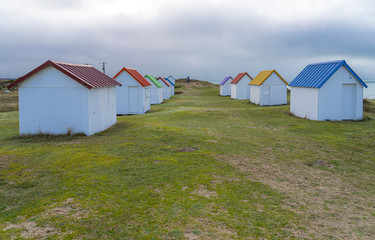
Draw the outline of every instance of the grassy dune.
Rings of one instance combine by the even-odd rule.
[[[103,239],[315,239],[373,239],[375,229],[375,101],[368,101],[365,105],[365,120],[357,122],[318,122],[297,118],[289,114],[289,106],[261,107],[251,104],[245,100],[232,100],[228,97],[220,97],[218,87],[209,83],[192,81],[189,85],[180,81],[176,87],[177,95],[160,105],[152,105],[150,112],[144,115],[120,116],[116,125],[106,131],[89,137],[81,136],[31,136],[19,137],[18,132],[18,112],[3,109],[0,115],[0,239],[16,238]]]

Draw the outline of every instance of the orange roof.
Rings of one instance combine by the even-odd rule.
[[[253,80],[251,76],[246,72],[241,72],[243,73],[239,73],[230,83],[231,84],[236,84],[246,75],[252,80]]]
[[[22,77],[21,77],[7,87],[10,89],[22,82],[43,69],[50,66],[58,70],[71,78],[81,84],[88,89],[102,87],[110,87],[118,85],[121,86],[121,84],[111,78],[90,65],[73,64],[54,61],[48,60],[46,62]]]
[[[262,85],[265,80],[273,73],[276,73],[283,82],[287,85],[289,84],[279,75],[279,73],[275,70],[265,70],[267,71],[262,71],[248,84],[253,85],[258,85],[258,86]]]
[[[115,75],[113,79],[115,79],[124,71],[126,71],[128,73],[137,81],[144,87],[149,86],[151,86],[151,83],[146,80],[137,70],[130,68],[128,68],[124,67],[120,72]]]

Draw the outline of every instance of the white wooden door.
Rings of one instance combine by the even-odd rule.
[[[262,86],[262,105],[269,105],[270,103],[270,86]]]
[[[149,87],[145,87],[145,92],[144,107],[144,112],[146,112],[150,110],[150,91]]]
[[[129,109],[129,113],[136,113],[138,112],[139,100],[139,94],[138,87],[130,86],[128,88],[128,97]]]
[[[356,85],[354,84],[343,84],[342,87],[342,102],[341,100],[342,107],[341,105],[342,113],[342,119],[344,120],[348,120],[355,119],[356,103]]]

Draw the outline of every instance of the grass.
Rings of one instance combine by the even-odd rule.
[[[260,107],[249,103],[245,99],[240,101],[218,96],[218,87],[209,83],[193,81],[188,84],[181,81],[175,88],[179,93],[161,105],[152,105],[150,113],[142,115],[120,116],[117,124],[106,131],[88,137],[76,135],[53,136],[43,135],[18,137],[18,111],[2,111],[0,118],[0,238],[123,239],[349,239],[372,239],[375,233],[375,180],[375,101],[365,101],[365,120],[356,122],[318,122],[297,118],[289,114],[289,106]]]
[[[0,112],[18,111],[18,91],[15,90],[10,92],[6,92],[7,90],[6,86],[7,86],[13,81],[9,80],[5,80],[1,81],[0,79],[0,104],[1,102],[0,108]]]

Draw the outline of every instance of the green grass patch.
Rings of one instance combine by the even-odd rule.
[[[0,112],[0,234],[0,238],[129,239],[340,239],[356,238],[369,239],[374,235],[375,162],[375,105],[374,101],[365,101],[365,120],[357,122],[318,122],[297,118],[289,114],[289,106],[260,107],[245,100],[233,100],[228,97],[220,97],[217,85],[193,80],[189,83],[177,81],[176,89],[179,93],[161,105],[152,105],[150,112],[142,115],[119,116],[117,124],[106,131],[87,137],[79,135],[71,136],[58,136],[44,135],[19,137],[18,132],[18,111]]]

